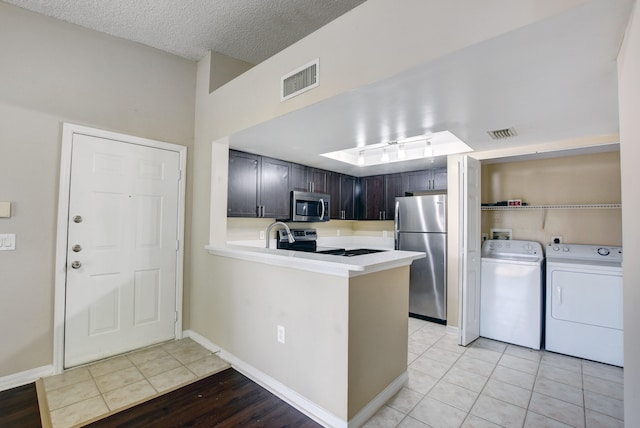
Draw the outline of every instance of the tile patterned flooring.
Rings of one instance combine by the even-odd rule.
[[[229,364],[190,339],[182,339],[147,348],[67,371],[59,375],[43,378],[53,428],[70,427],[154,396],[221,370],[227,368]]]
[[[448,428],[523,427],[528,428],[553,427],[623,427],[623,369],[616,367],[543,351],[537,351],[482,338],[465,348],[457,345],[456,337],[447,333],[444,326],[409,318],[408,381],[399,393],[365,424],[365,428]],[[70,427],[229,367],[227,363],[189,338],[148,348],[71,370],[44,380],[53,428]]]
[[[616,367],[544,351],[537,351],[483,338],[478,339],[470,346],[465,348],[457,345],[455,336],[446,333],[444,326],[409,318],[409,380],[398,394],[387,402],[385,406],[365,424],[366,428],[382,427],[387,428],[455,428],[524,427],[528,428],[555,427],[623,427],[623,369]]]

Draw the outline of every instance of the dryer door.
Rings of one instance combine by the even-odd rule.
[[[595,271],[575,271],[555,269],[550,272],[552,286],[550,291],[551,315],[554,319],[602,327],[623,330],[623,299],[622,276],[609,273],[599,273]]]

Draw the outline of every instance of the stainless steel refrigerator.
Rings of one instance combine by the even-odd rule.
[[[446,321],[446,261],[447,221],[446,216],[447,198],[446,194],[431,194],[421,196],[397,197],[395,208],[395,249],[400,250],[422,252],[426,254],[426,258],[415,260],[410,267],[410,281],[409,314],[415,317],[442,322]]]

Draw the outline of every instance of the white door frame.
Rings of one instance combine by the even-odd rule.
[[[176,303],[177,321],[175,325],[175,334],[176,340],[182,338],[182,308],[183,286],[184,235],[185,213],[185,177],[187,153],[187,147],[158,141],[67,123],[63,123],[60,174],[60,182],[58,203],[55,275],[54,304],[53,367],[56,374],[64,370],[65,293],[66,287],[67,271],[66,267],[69,206],[71,175],[71,164],[74,134],[79,134],[160,149],[178,152],[180,156],[180,163],[181,177],[179,185],[178,208],[178,231],[179,247],[176,253]]]

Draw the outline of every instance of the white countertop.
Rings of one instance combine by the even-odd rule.
[[[313,253],[298,251],[275,249],[275,239],[270,249],[264,248],[264,241],[242,241],[230,242],[225,246],[216,246],[208,245],[204,247],[210,254],[272,265],[345,277],[352,277],[409,265],[415,260],[426,257],[424,253],[393,250],[393,241],[386,238],[364,237],[349,236],[324,240],[318,240],[318,245],[325,247],[336,247],[350,249],[360,248],[383,249],[388,251],[350,257]]]

